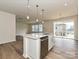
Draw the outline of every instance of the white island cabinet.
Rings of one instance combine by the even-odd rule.
[[[23,55],[25,58],[30,58],[30,59],[41,59],[41,50],[42,48],[41,48],[41,41],[47,40],[45,38],[44,40],[41,40],[40,38],[48,36],[48,35],[45,35],[41,33],[28,34],[24,35],[24,40],[23,40]],[[46,43],[47,41],[45,42],[46,44],[42,44],[46,46],[46,44],[48,44],[48,43]],[[49,45],[47,46],[49,51],[49,47],[48,47]],[[43,50],[44,50],[44,47],[43,47]]]

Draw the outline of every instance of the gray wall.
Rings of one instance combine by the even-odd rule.
[[[20,21],[16,21],[16,35],[22,35],[22,36],[27,33],[28,33],[28,24]]]

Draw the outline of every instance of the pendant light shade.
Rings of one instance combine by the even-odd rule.
[[[36,23],[37,22],[40,20],[36,19]]]
[[[41,22],[44,23],[44,21]]]
[[[31,17],[27,16],[27,20],[28,19]]]

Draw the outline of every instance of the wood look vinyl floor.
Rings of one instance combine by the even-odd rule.
[[[50,51],[48,55],[47,55],[45,59],[78,59],[78,41],[73,40],[69,39],[65,39],[61,38],[62,39],[58,38],[56,39],[55,40],[55,47],[51,50],[53,51]]]
[[[77,52],[78,47],[77,49],[78,43],[78,42],[74,40],[62,39],[55,39],[55,46],[48,54],[45,58],[46,59],[77,59],[77,58],[78,52],[77,54],[78,50]],[[22,41],[23,40],[18,40],[15,42],[5,44],[1,44],[0,47],[0,59],[26,59],[21,55],[23,54]]]

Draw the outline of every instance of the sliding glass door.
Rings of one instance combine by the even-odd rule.
[[[72,22],[55,22],[54,25],[54,36],[57,37],[72,38],[74,39],[74,23]]]

